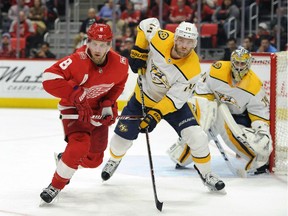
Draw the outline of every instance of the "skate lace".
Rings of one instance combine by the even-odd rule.
[[[219,177],[214,174],[210,173],[209,172],[206,176],[205,181],[205,183],[211,186],[215,187],[216,183],[219,182]]]
[[[121,161],[117,161],[111,160],[109,159],[105,166],[103,170],[104,171],[110,174],[113,173],[120,162]]]
[[[44,192],[48,193],[50,196],[54,198],[56,195],[57,197],[57,193],[58,194],[60,190],[53,187],[54,186],[49,186],[49,187],[44,189]]]

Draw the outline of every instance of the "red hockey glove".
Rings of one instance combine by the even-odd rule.
[[[141,75],[143,75],[145,73],[146,69],[147,66],[146,61],[148,57],[148,50],[142,49],[140,47],[136,46],[134,46],[131,51],[130,56],[128,60],[129,60],[129,64],[133,72],[137,74],[138,73],[139,73],[138,69],[141,69]]]
[[[102,118],[99,122],[103,124],[102,125],[110,126],[111,125],[114,123],[118,115],[118,109],[117,102],[113,103],[113,102],[109,100],[105,100],[102,102],[100,102],[100,111]]]
[[[144,119],[140,122],[139,129],[141,133],[144,133],[148,127],[148,132],[150,132],[156,127],[157,123],[159,123],[162,118],[162,114],[159,110],[155,109],[150,109],[146,115],[145,115]]]
[[[90,119],[93,114],[92,110],[88,102],[86,97],[86,93],[83,88],[77,86],[73,88],[75,89],[74,90],[70,96],[69,99],[75,106],[78,112],[79,117],[78,118],[79,121],[88,122],[90,122]]]

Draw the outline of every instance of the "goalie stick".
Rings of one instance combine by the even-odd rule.
[[[154,196],[156,207],[159,211],[162,211],[163,202],[160,202],[157,196],[156,186],[154,172],[153,164],[152,159],[150,145],[149,137],[148,132],[148,128],[146,128],[145,133],[146,137],[146,141],[148,153],[150,168],[151,177],[152,181]],[[139,84],[141,100],[141,104],[142,112],[143,116],[145,116],[145,110],[144,95],[142,83],[141,73],[141,69],[138,69],[138,74],[139,74],[138,78],[139,80]]]
[[[226,154],[224,149],[221,144],[219,140],[220,135],[219,134],[215,135],[215,132],[213,128],[210,128],[208,131],[211,138],[212,138],[216,145],[222,156],[225,161],[225,162],[229,169],[233,174],[243,178],[246,178],[247,176],[247,174],[245,170],[241,169],[237,169],[234,167],[232,165]]]
[[[116,119],[123,120],[140,120],[144,117],[142,116],[136,116],[120,115],[122,116],[117,116]],[[60,119],[78,119],[78,116],[80,115],[74,114],[66,114],[64,115],[60,114]],[[104,117],[100,115],[93,115],[91,118],[95,120],[100,119],[101,119]]]

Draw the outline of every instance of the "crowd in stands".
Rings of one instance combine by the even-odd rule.
[[[19,0],[19,8],[16,0],[2,0],[0,4],[1,13],[0,28],[2,31],[2,35],[0,43],[0,57],[16,57],[15,46],[13,39],[18,36],[24,40],[25,47],[17,56],[29,58],[56,58],[49,50],[49,44],[43,40],[43,35],[53,29],[55,19],[60,15],[65,15],[65,1],[57,0]],[[201,23],[217,23],[217,41],[213,48],[225,48],[225,54],[222,58],[226,60],[232,51],[241,45],[254,52],[276,52],[277,36],[277,32],[281,31],[280,44],[280,50],[287,50],[287,16],[282,16],[280,28],[277,25],[277,20],[273,18],[272,22],[261,21],[261,15],[259,18],[260,22],[258,28],[258,32],[250,35],[245,35],[244,41],[239,41],[240,36],[241,6],[241,0],[202,0]],[[116,51],[127,57],[135,41],[136,27],[142,19],[150,17],[159,17],[160,0],[118,0],[118,4],[115,5],[114,0],[107,0],[107,2],[98,8],[89,8],[86,18],[82,17],[82,24],[77,35],[75,35],[74,42],[74,51],[82,45],[86,35],[86,32],[90,25],[95,22],[108,24],[114,29],[114,33],[116,40]],[[177,24],[183,21],[197,23],[198,19],[197,10],[197,0],[163,0],[162,13],[163,29],[168,24]],[[237,38],[227,38],[228,25],[228,21],[231,17],[235,18],[237,34]],[[271,5],[271,0],[258,1],[262,11]],[[287,13],[287,6],[285,10],[280,9],[274,12],[283,14]],[[248,14],[247,9],[253,1],[248,0],[244,11]],[[245,23],[249,22],[249,15],[245,16]],[[4,13],[8,14],[5,20],[1,15]],[[19,33],[17,30],[19,24],[20,29]],[[48,49],[49,53],[43,55]],[[116,17],[113,18],[113,11]]]

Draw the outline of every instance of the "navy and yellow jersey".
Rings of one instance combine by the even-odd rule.
[[[233,84],[231,66],[231,61],[218,61],[211,66],[209,71],[200,79],[198,81],[195,88],[195,95],[203,96],[211,100],[215,98],[221,103],[225,103],[228,107],[232,115],[233,114],[242,114],[247,110],[250,118],[252,122],[258,120],[264,121],[269,124],[269,112],[270,114],[269,105],[269,101],[262,86],[262,83],[255,73],[250,69],[248,72],[240,82],[236,84]]]
[[[146,72],[142,77],[145,105],[148,107],[152,107],[161,111],[163,115],[173,112],[179,109],[187,102],[188,98],[192,96],[192,90],[200,74],[200,64],[198,56],[193,50],[189,56],[181,59],[173,59],[170,54],[174,44],[174,34],[169,31],[160,29],[159,21],[155,18],[149,18],[139,22],[137,38],[135,44],[143,49],[149,49]],[[141,101],[140,93],[138,83],[135,88],[136,100]]]

